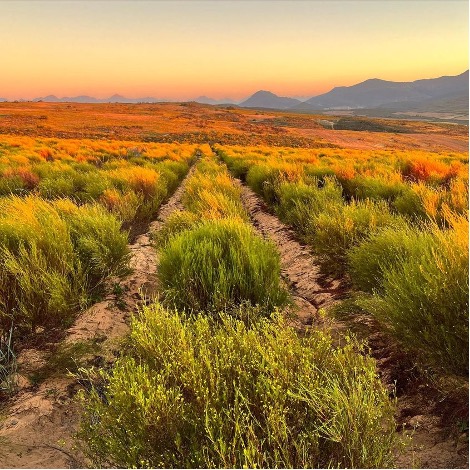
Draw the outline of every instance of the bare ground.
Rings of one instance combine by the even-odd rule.
[[[86,465],[86,461],[74,444],[74,436],[80,420],[80,408],[74,397],[81,387],[79,381],[59,365],[57,370],[47,370],[48,376],[37,385],[30,377],[47,365],[47,346],[55,351],[71,351],[81,345],[88,351],[80,359],[88,365],[109,366],[119,354],[120,344],[129,330],[128,321],[139,305],[156,295],[156,271],[157,261],[156,252],[151,242],[152,233],[159,230],[170,214],[181,207],[180,201],[184,184],[184,180],[171,198],[160,208],[157,220],[151,223],[146,233],[142,234],[130,245],[132,273],[122,279],[110,279],[107,291],[113,291],[107,297],[79,315],[59,345],[47,345],[43,349],[24,349],[18,357],[18,382],[20,389],[0,412],[0,468],[78,468]]]
[[[308,247],[299,243],[294,232],[268,211],[263,201],[247,186],[241,185],[243,203],[249,214],[254,226],[264,237],[272,240],[276,245],[281,256],[281,275],[291,290],[296,308],[296,313],[302,324],[307,325],[314,323],[318,324],[322,320],[318,309],[329,307],[344,295],[345,290],[340,281],[326,278],[321,275],[319,267]]]
[[[242,199],[256,229],[266,238],[270,239],[276,244],[281,256],[282,274],[293,294],[296,313],[302,325],[325,328],[338,340],[349,328],[366,340],[371,354],[377,361],[378,371],[383,381],[390,389],[394,389],[397,396],[397,431],[400,436],[406,436],[407,447],[396,453],[396,466],[400,468],[468,468],[468,432],[459,432],[455,422],[449,422],[448,417],[456,417],[459,412],[455,408],[461,406],[461,396],[468,396],[468,383],[465,390],[460,390],[454,404],[449,396],[443,401],[443,396],[416,372],[409,357],[405,355],[398,345],[382,331],[379,325],[370,317],[363,315],[343,321],[328,319],[318,313],[320,308],[328,308],[348,295],[347,288],[342,281],[324,278],[321,274],[318,262],[307,247],[299,243],[294,232],[270,212],[262,200],[249,188],[242,184]]]

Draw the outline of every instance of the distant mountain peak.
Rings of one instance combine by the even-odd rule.
[[[302,102],[293,98],[285,97],[281,97],[269,91],[264,90],[260,90],[256,92],[246,100],[239,104],[241,107],[254,108],[284,109],[287,109],[296,106]]]

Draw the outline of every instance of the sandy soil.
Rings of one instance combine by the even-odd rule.
[[[73,397],[81,387],[75,378],[62,373],[48,377],[38,386],[33,386],[27,376],[45,364],[45,350],[23,350],[18,359],[20,390],[0,413],[0,468],[77,468],[85,466],[86,462],[79,450],[74,445],[73,436],[77,429],[80,418],[80,409]],[[68,347],[85,342],[100,343],[99,355],[91,354],[87,361],[89,365],[109,366],[119,354],[119,345],[129,330],[128,321],[131,313],[135,312],[139,304],[154,296],[156,292],[156,274],[157,259],[155,250],[151,243],[151,234],[160,229],[167,217],[175,210],[181,208],[180,200],[184,181],[165,205],[161,206],[157,220],[151,224],[147,232],[137,237],[134,243],[129,246],[132,256],[131,261],[132,273],[123,279],[111,279],[108,284],[111,288],[118,283],[120,287],[119,293],[108,295],[106,299],[96,304],[78,316],[73,326],[67,331],[60,347]]]
[[[293,293],[297,314],[302,324],[329,329],[334,338],[339,339],[347,330],[351,330],[367,341],[371,354],[377,361],[378,372],[384,383],[397,394],[397,431],[400,436],[413,436],[404,440],[409,443],[403,451],[396,451],[396,467],[401,468],[468,468],[468,433],[456,431],[455,423],[447,421],[452,403],[442,404],[442,396],[421,377],[417,377],[410,360],[401,350],[399,346],[382,332],[378,324],[371,318],[365,315],[342,321],[328,319],[317,313],[320,308],[328,308],[348,294],[347,289],[340,281],[322,278],[314,256],[310,252],[308,248],[297,241],[294,232],[270,213],[263,201],[247,186],[242,185],[242,199],[255,227],[264,237],[273,240],[281,254],[282,274]]]
[[[294,232],[268,211],[263,201],[247,186],[241,185],[243,203],[249,214],[255,228],[265,237],[274,241],[280,253],[281,259],[281,274],[293,294],[297,316],[304,325],[321,322],[321,318],[318,312],[320,308],[325,308],[330,306],[344,294],[344,289],[339,281],[331,279],[322,278],[319,268],[314,257],[308,248],[297,241]]]

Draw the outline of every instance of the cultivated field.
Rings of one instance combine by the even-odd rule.
[[[101,104],[0,103],[0,467],[238,467],[380,468],[397,467],[464,468],[468,463],[468,127],[423,122],[362,119],[342,130],[324,125],[339,118],[180,103],[147,105]]]

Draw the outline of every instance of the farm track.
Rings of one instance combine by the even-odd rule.
[[[29,349],[22,351],[18,358],[19,380],[20,390],[0,412],[0,468],[83,468],[87,462],[73,443],[73,435],[77,431],[80,418],[80,408],[74,397],[81,387],[76,378],[67,375],[66,371],[51,375],[34,388],[26,377],[46,365],[46,351]],[[83,358],[89,366],[109,367],[119,355],[120,344],[129,330],[129,317],[140,305],[156,295],[157,289],[156,269],[157,265],[157,255],[151,241],[152,234],[158,231],[172,212],[182,208],[181,201],[185,182],[195,169],[194,164],[180,185],[168,201],[161,206],[156,220],[150,224],[148,230],[136,238],[130,246],[132,273],[122,279],[110,279],[107,283],[107,293],[118,285],[119,289],[91,307],[78,316],[73,326],[68,329],[59,347],[70,348],[78,344],[99,345],[99,353],[92,351]]]
[[[308,248],[298,241],[295,232],[273,215],[259,196],[237,178],[242,190],[242,201],[257,231],[264,237],[273,241],[281,254],[282,276],[292,292],[295,306],[295,313],[301,326],[309,325],[328,330],[339,344],[343,335],[351,331],[367,341],[371,356],[376,359],[379,373],[385,385],[397,391],[397,431],[400,435],[404,432],[413,436],[412,442],[404,452],[398,452],[395,465],[399,468],[468,468],[468,442],[465,434],[455,435],[445,417],[453,403],[443,406],[440,402],[439,394],[421,378],[416,376],[411,360],[401,350],[399,346],[386,335],[372,318],[366,315],[362,315],[342,321],[334,320],[319,314],[319,308],[328,308],[349,295],[347,286],[339,280],[324,278],[315,257]]]
[[[274,242],[280,254],[281,260],[281,275],[292,292],[297,317],[303,325],[318,324],[323,322],[319,313],[319,308],[326,308],[331,306],[345,295],[345,290],[340,281],[322,276],[317,262],[308,248],[297,241],[295,233],[275,216],[270,214],[264,202],[248,187],[240,182],[242,202],[247,211],[256,230],[264,237]]]

